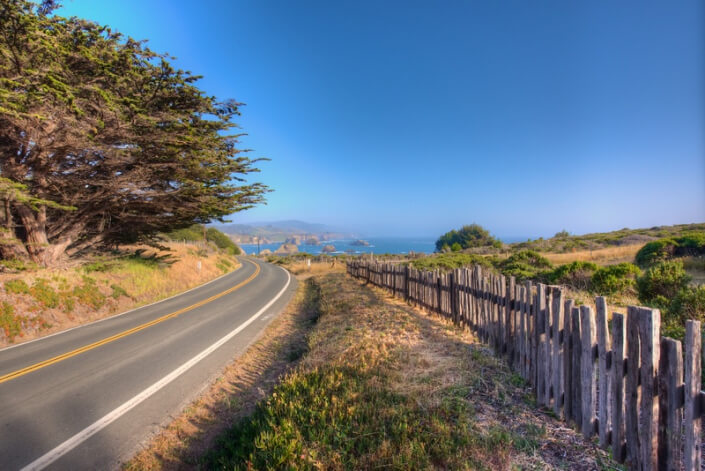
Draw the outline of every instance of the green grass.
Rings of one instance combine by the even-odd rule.
[[[15,315],[13,306],[4,300],[0,306],[0,327],[10,342],[13,342],[16,337],[21,334],[22,328],[22,317]]]
[[[28,285],[24,280],[18,279],[9,280],[4,283],[5,289],[8,294],[29,294],[30,289]]]
[[[317,463],[325,463],[326,468],[367,469],[378,467],[398,469],[439,467],[456,469],[469,466],[474,469],[491,469],[480,457],[489,454],[505,454],[514,441],[509,433],[496,427],[484,433],[474,426],[472,412],[463,398],[449,395],[435,407],[421,408],[415,400],[379,386],[381,376],[352,367],[322,367],[310,372],[296,372],[288,376],[275,390],[269,399],[259,404],[253,415],[237,424],[220,439],[218,449],[207,456],[202,464],[208,469],[318,469]]]

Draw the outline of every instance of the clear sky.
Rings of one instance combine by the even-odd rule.
[[[177,66],[205,76],[199,85],[210,94],[247,103],[239,122],[249,135],[242,143],[257,155],[269,157],[257,179],[273,187],[268,205],[233,216],[234,222],[298,219],[348,228],[370,235],[436,235],[474,221],[499,236],[547,237],[562,229],[576,233],[705,221],[705,3],[700,0],[659,1],[417,1],[129,0],[114,1],[66,0],[58,14],[92,19],[138,39],[149,39],[150,48],[177,56]]]

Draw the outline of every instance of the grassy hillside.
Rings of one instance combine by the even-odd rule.
[[[26,265],[13,267],[0,274],[0,345],[44,335],[88,322],[168,297],[203,283],[236,268],[240,264],[230,251],[221,249],[213,244],[197,243],[173,243],[168,243],[168,251],[159,251],[146,247],[129,247],[118,253],[89,257],[59,269],[45,269]]]

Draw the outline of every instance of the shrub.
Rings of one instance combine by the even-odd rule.
[[[648,304],[652,304],[660,306],[667,306],[676,295],[682,288],[686,287],[690,280],[689,276],[684,270],[682,261],[663,261],[649,268],[643,275],[638,278],[637,283],[638,293],[640,301]]]
[[[645,266],[665,260],[673,256],[677,243],[674,239],[666,238],[668,239],[661,239],[647,243],[638,251],[635,257],[636,263],[641,266]]]
[[[438,269],[445,270],[450,270],[471,265],[480,265],[488,268],[492,266],[486,258],[479,255],[456,252],[452,252],[416,259],[410,262],[411,267],[421,270],[434,270]]]
[[[552,265],[550,261],[533,250],[522,250],[511,255],[507,259],[496,262],[497,268],[506,276],[514,276],[517,280],[536,279],[545,279]]]
[[[678,256],[698,255],[705,254],[705,232],[690,232],[675,238],[665,238],[650,242],[640,249],[635,258],[637,263],[642,266],[646,266]]]
[[[13,306],[4,300],[0,306],[0,327],[9,341],[13,342],[15,338],[22,333],[22,317],[15,315]]]
[[[456,243],[460,245],[462,249],[478,247],[501,247],[501,242],[492,236],[488,231],[478,224],[465,225],[459,230],[452,230],[442,235],[436,242],[436,247],[437,251],[444,251],[446,245],[452,247]]]
[[[462,251],[462,246],[457,242],[456,242],[452,244],[451,249],[452,252],[458,252]]]
[[[110,286],[112,290],[111,296],[113,299],[117,299],[122,296],[129,297],[128,294],[125,289],[120,286],[116,284],[113,284]]]
[[[105,303],[106,296],[101,293],[98,288],[94,279],[84,276],[83,279],[84,283],[83,285],[74,287],[73,292],[74,297],[76,297],[78,301],[85,305],[92,307],[95,309],[100,309]]]
[[[692,319],[694,320],[705,321],[705,286],[693,287],[687,286],[680,290],[673,299],[669,310],[669,314],[680,319],[682,324],[687,320]]]
[[[601,267],[592,275],[591,282],[591,290],[596,293],[602,295],[607,295],[621,293],[625,293],[633,289],[636,282],[636,278],[641,272],[638,267],[630,263],[622,263],[614,265]]]
[[[60,298],[57,292],[50,286],[46,280],[40,278],[36,280],[30,289],[30,294],[43,306],[47,308],[55,308],[59,306]]]
[[[29,287],[25,281],[20,279],[15,279],[9,280],[5,283],[5,289],[7,293],[12,294],[29,294]]]
[[[600,268],[595,263],[582,261],[574,261],[574,262],[557,267],[549,274],[548,279],[549,283],[567,285],[579,290],[589,290],[591,287],[591,281],[592,275]]]

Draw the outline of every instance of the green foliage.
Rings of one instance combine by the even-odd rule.
[[[212,228],[208,228],[206,232],[207,240],[214,243],[220,249],[225,251],[231,255],[240,255],[240,250],[237,246],[232,240],[232,239],[222,232],[215,228],[211,227]]]
[[[82,276],[83,284],[79,286],[74,286],[73,293],[74,297],[81,303],[87,306],[89,306],[95,309],[100,309],[105,304],[106,296],[100,292],[94,279],[87,276]]]
[[[452,252],[458,252],[462,251],[462,246],[457,242],[456,242],[452,244],[451,249]]]
[[[113,284],[110,286],[112,290],[111,296],[113,299],[117,299],[122,296],[129,297],[129,296],[126,290],[120,286],[116,284]]]
[[[200,77],[170,64],[171,57],[148,49],[145,42],[126,37],[106,26],[78,18],[45,13],[49,9],[28,0],[0,1],[0,154],[4,156],[22,155],[22,159],[3,158],[0,194],[12,196],[14,217],[19,223],[12,237],[25,243],[26,250],[34,259],[49,263],[64,246],[57,242],[70,239],[69,248],[85,249],[91,245],[156,241],[157,234],[196,223],[205,224],[261,203],[268,187],[245,177],[258,170],[248,150],[241,148],[237,119],[242,105],[232,99],[220,100],[196,86]],[[46,224],[24,223],[41,212]],[[47,244],[29,244],[29,240],[49,239]]]
[[[29,294],[30,288],[24,280],[18,279],[12,279],[14,280],[9,280],[5,282],[5,289],[7,293],[12,294]]]
[[[15,315],[13,306],[4,300],[0,305],[0,328],[4,333],[7,339],[11,342],[19,335],[21,335],[22,329],[22,317]]]
[[[683,233],[681,236],[661,239],[647,243],[637,253],[635,259],[637,264],[644,267],[675,257],[694,255],[701,255],[705,254],[705,232],[700,232],[693,231]]]
[[[171,231],[166,233],[165,235],[169,240],[178,241],[185,241],[189,242],[204,241],[204,235],[203,226],[199,224],[195,224],[190,226],[177,229]]]
[[[451,270],[472,265],[480,265],[488,268],[493,267],[486,257],[480,255],[455,252],[450,253],[444,253],[416,259],[410,262],[411,267],[421,270],[427,270],[432,271],[437,269],[444,270]]]
[[[663,261],[656,264],[647,269],[645,273],[637,279],[637,284],[639,299],[644,303],[661,306],[667,306],[680,290],[686,287],[690,281],[690,277],[684,270],[682,261],[678,260],[671,261]]]
[[[636,283],[636,278],[641,272],[638,267],[630,263],[621,263],[619,264],[601,267],[592,275],[591,282],[591,290],[597,294],[602,295],[610,295],[620,293],[625,293],[633,290]]]
[[[544,279],[547,275],[552,265],[550,261],[536,252],[531,250],[523,250],[513,254],[508,258],[497,263],[497,268],[506,276],[514,276],[517,280],[538,279]]]
[[[579,261],[574,262],[556,267],[553,271],[548,274],[548,281],[552,284],[559,284],[569,286],[579,290],[588,290],[591,288],[590,284],[592,276],[599,268],[597,264],[591,262]]]
[[[705,286],[684,286],[675,296],[667,307],[659,306],[662,310],[662,323],[663,321],[662,335],[682,340],[685,336],[685,322],[690,319],[699,321],[705,324]]]
[[[568,231],[564,230],[562,230],[554,235],[554,238],[561,239],[565,239],[569,237],[570,237],[570,233]]]
[[[370,469],[387,466],[392,469],[429,468],[457,469],[463,467],[478,469],[486,465],[477,459],[492,453],[504,453],[512,444],[512,435],[495,426],[483,434],[474,427],[471,421],[472,412],[463,398],[450,395],[433,407],[423,408],[413,399],[379,386],[379,374],[364,373],[354,368],[325,366],[308,373],[296,372],[285,379],[267,400],[259,403],[254,413],[237,424],[221,437],[217,447],[201,464],[207,469],[317,469],[321,463],[338,463],[348,469]],[[480,453],[467,453],[478,449]]]
[[[646,266],[673,257],[677,243],[674,239],[667,238],[669,239],[662,239],[650,242],[644,245],[637,253],[635,257],[636,263],[641,266]]]
[[[437,251],[442,251],[447,245],[451,250],[454,244],[458,244],[463,249],[479,247],[501,247],[501,242],[495,238],[491,236],[489,232],[481,226],[476,224],[463,226],[460,230],[451,230],[440,237],[436,242],[436,247]]]
[[[30,289],[30,293],[39,303],[41,305],[46,308],[55,308],[59,306],[60,302],[59,294],[49,285],[47,280],[40,278],[35,281],[35,282]]]
[[[682,288],[673,299],[669,311],[670,315],[676,317],[683,323],[690,319],[705,322],[705,286],[701,285],[696,287],[688,286]]]
[[[33,270],[39,266],[32,262],[27,260],[17,259],[8,259],[6,260],[0,260],[0,266],[4,267],[9,270],[14,271],[20,271]]]

